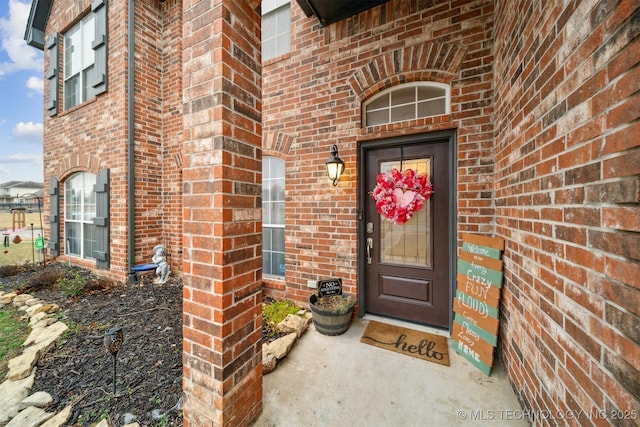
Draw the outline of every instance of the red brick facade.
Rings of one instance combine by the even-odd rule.
[[[452,8],[447,3],[429,7],[429,2],[403,2],[393,1],[320,29],[317,20],[306,18],[296,3],[292,2],[292,53],[269,61],[264,68],[264,155],[272,155],[286,160],[286,290],[281,282],[265,280],[267,290],[305,303],[313,290],[307,287],[307,280],[316,280],[337,275],[343,278],[346,291],[355,295],[357,283],[357,184],[358,144],[362,141],[451,129],[457,130],[458,152],[457,158],[458,230],[492,234],[494,210],[491,197],[493,174],[493,1],[466,2],[462,8]],[[361,125],[361,103],[380,91],[400,83],[427,81],[451,84],[451,114],[367,128]],[[332,144],[337,144],[347,168],[336,189],[327,185],[325,162]],[[281,136],[289,138],[288,143],[275,146]]]
[[[537,3],[523,0],[517,8],[505,0],[496,6],[495,117],[495,186],[496,232],[507,240],[505,259],[506,284],[503,297],[502,358],[508,366],[509,376],[529,409],[537,410],[586,412],[579,425],[633,425],[639,418],[616,420],[613,416],[640,408],[640,204],[640,143],[638,139],[640,48],[638,39],[639,3],[631,1],[611,2],[582,1]]]
[[[169,250],[169,263],[174,271],[179,271],[182,261],[182,184],[180,151],[183,137],[181,64],[178,60],[181,54],[181,7],[175,2],[136,2],[136,15],[141,24],[136,26],[135,42],[136,50],[134,114],[135,132],[135,264],[151,262],[152,248],[158,244],[164,244]],[[64,181],[77,172],[97,172],[102,169],[110,169],[110,269],[99,272],[119,280],[127,280],[128,268],[128,233],[127,229],[128,195],[127,60],[127,0],[114,0],[108,3],[109,52],[108,71],[108,92],[68,110],[64,109],[60,100],[58,114],[51,117],[45,114],[44,125],[44,177],[55,176],[60,182],[59,194],[64,195]],[[81,2],[56,0],[47,23],[47,34],[64,33],[90,12],[92,1]],[[95,267],[93,262],[76,259],[72,261],[88,267]],[[62,48],[59,48],[59,68],[63,67]],[[60,207],[60,223],[64,224],[64,209]],[[49,199],[45,197],[45,211],[50,211]],[[57,98],[63,100],[62,83]],[[45,106],[49,101],[49,94],[45,93]],[[62,250],[60,259],[67,260]]]
[[[305,303],[312,290],[306,282],[332,276],[343,277],[346,292],[357,295],[359,258],[358,227],[359,146],[366,141],[453,129],[456,135],[456,233],[469,232],[503,237],[506,241],[499,356],[525,409],[586,412],[579,425],[616,424],[610,416],[640,408],[640,150],[638,141],[639,9],[636,1],[465,1],[393,0],[323,28],[292,1],[291,53],[260,64],[260,3],[228,0],[136,1],[135,96],[135,263],[149,262],[153,245],[166,244],[173,272],[184,275],[184,366],[185,420],[188,425],[248,425],[260,410],[262,395],[260,335],[261,291]],[[109,91],[83,104],[45,119],[45,176],[63,181],[77,171],[111,170],[110,270],[101,272],[122,281],[127,279],[127,0],[109,0]],[[451,85],[451,114],[367,128],[362,126],[362,103],[381,91],[403,82],[441,82]],[[285,281],[261,279],[261,161],[263,154],[286,161]],[[68,30],[90,9],[91,1],[55,0],[47,24],[47,35]],[[347,169],[335,188],[327,181],[325,163],[332,144],[337,144]]]

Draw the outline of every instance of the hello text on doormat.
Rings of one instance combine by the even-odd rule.
[[[446,337],[413,330],[401,327],[370,321],[366,329],[361,338],[361,342],[396,352],[443,365],[450,366],[448,350],[448,343]]]

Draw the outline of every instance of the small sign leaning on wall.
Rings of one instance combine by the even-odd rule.
[[[342,278],[336,278],[332,279],[322,280],[318,281],[318,293],[319,297],[324,297],[334,295],[342,295]]]
[[[503,276],[503,263],[501,258],[505,243],[503,239],[464,233],[462,237],[463,245],[458,261],[457,289],[453,307],[455,314],[452,331],[452,336],[455,350],[469,361],[486,375],[490,374],[493,361],[493,350],[496,345],[499,325],[499,305]]]

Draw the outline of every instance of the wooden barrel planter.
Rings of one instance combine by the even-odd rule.
[[[354,306],[352,303],[346,312],[337,312],[320,308],[315,305],[318,300],[318,296],[314,294],[309,297],[309,301],[314,323],[318,332],[327,335],[333,336],[345,333],[349,328]],[[346,294],[341,296],[346,299]]]

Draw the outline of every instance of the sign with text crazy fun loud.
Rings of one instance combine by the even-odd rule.
[[[491,368],[493,363],[493,351],[496,346],[499,327],[499,309],[501,289],[503,280],[503,263],[501,258],[505,243],[503,239],[464,233],[462,237],[463,245],[458,260],[457,289],[453,307],[455,314],[452,331],[453,348],[486,375],[490,375]]]

